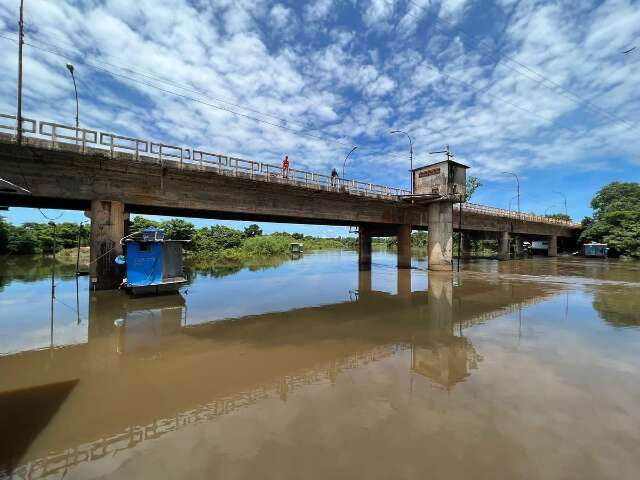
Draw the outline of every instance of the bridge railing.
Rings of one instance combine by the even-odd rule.
[[[575,222],[554,218],[504,209],[471,203],[463,203],[463,213],[476,213],[501,217],[517,220],[532,222],[554,224],[575,227],[580,226],[580,224]],[[454,208],[458,210],[460,209],[460,204],[455,204]]]
[[[104,132],[62,124],[23,118],[23,135],[52,143],[53,148],[62,148],[76,146],[84,153],[89,148],[99,150],[108,150],[111,159],[120,154],[131,155],[137,160],[152,160],[161,162],[172,161],[177,163],[182,167],[186,165],[195,166],[204,170],[212,168],[220,174],[248,177],[255,180],[280,183],[310,188],[340,192],[348,194],[396,199],[398,196],[411,194],[409,191],[360,181],[336,178],[330,176],[292,168],[285,171],[281,166],[219,154],[177,145],[172,145]],[[6,130],[13,135],[16,131],[16,115],[0,114],[0,131]]]
[[[15,115],[11,115],[5,114],[0,113],[0,130],[7,130],[11,132],[16,132],[17,128],[17,120]],[[23,117],[22,120],[23,125],[22,128],[23,134],[36,134],[36,120],[31,119]]]

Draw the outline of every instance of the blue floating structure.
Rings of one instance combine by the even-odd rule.
[[[187,282],[184,272],[183,263],[183,244],[189,240],[166,240],[162,229],[148,228],[133,238],[125,240],[125,250],[126,278],[124,284],[127,289],[134,294],[157,294],[165,292],[174,292]]]
[[[583,245],[583,253],[585,257],[598,257],[602,258],[608,256],[609,249],[607,244],[601,243],[592,242]]]

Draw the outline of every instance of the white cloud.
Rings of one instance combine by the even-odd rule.
[[[364,16],[363,18],[365,23],[370,27],[378,27],[383,28],[392,15],[395,3],[395,0],[370,0],[365,8]]]
[[[291,153],[304,168],[325,170],[350,144],[360,145],[351,172],[360,178],[399,185],[408,179],[389,166],[390,155],[406,158],[406,152],[387,134],[390,126],[411,130],[417,155],[451,143],[461,159],[471,162],[475,174],[491,177],[508,165],[515,170],[540,171],[570,161],[578,169],[602,168],[609,154],[633,163],[640,155],[635,130],[600,112],[601,108],[632,121],[640,118],[639,90],[633,79],[640,78],[640,62],[619,52],[640,37],[640,7],[635,1],[613,0],[569,9],[565,4],[524,0],[509,5],[508,24],[497,18],[494,31],[473,31],[470,39],[446,22],[436,22],[435,14],[456,22],[476,9],[463,0],[399,2],[375,0],[359,2],[335,2],[324,0],[301,5],[260,0],[193,2],[185,0],[142,0],[133,4],[122,0],[94,0],[87,2],[32,0],[27,9],[27,42],[47,48],[70,50],[77,69],[81,102],[81,122],[93,127],[177,143],[196,144],[202,148],[276,162],[283,150]],[[26,114],[71,123],[75,104],[64,59],[27,45],[25,52]],[[0,38],[0,110],[15,111],[16,44]],[[91,64],[244,114],[342,142],[318,141],[106,74]],[[9,2],[0,2],[0,24],[15,32],[15,7]],[[338,12],[359,14],[369,28],[356,29],[352,18],[339,18]],[[506,55],[544,74],[548,81],[508,59]],[[585,108],[583,98],[596,106]]]
[[[321,20],[325,18],[330,14],[331,10],[335,5],[333,0],[315,0],[308,3],[305,7],[305,13],[306,21],[311,22],[317,21]]]
[[[272,21],[275,27],[280,28],[284,28],[288,26],[292,23],[292,17],[293,15],[291,10],[281,4],[276,4],[271,8],[270,15]]]

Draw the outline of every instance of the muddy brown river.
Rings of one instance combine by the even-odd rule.
[[[511,261],[479,260],[465,262],[459,275],[428,274],[424,258],[414,258],[412,270],[396,270],[394,253],[374,252],[372,271],[359,271],[355,251],[316,252],[240,268],[191,265],[190,284],[175,295],[134,298],[121,291],[89,292],[87,277],[75,278],[74,266],[57,268],[53,300],[48,259],[7,257],[0,266],[0,478],[229,479],[640,479],[640,263],[560,257]]]

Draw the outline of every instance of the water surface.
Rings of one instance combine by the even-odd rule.
[[[191,283],[174,296],[133,298],[122,292],[89,292],[86,276],[76,280],[72,268],[57,268],[51,300],[51,272],[46,260],[8,258],[0,269],[0,477],[29,478],[559,478],[637,478],[640,471],[640,414],[640,269],[637,263],[569,258],[539,258],[505,262],[491,260],[463,263],[460,275],[427,274],[425,260],[415,257],[413,270],[396,270],[394,254],[375,251],[371,271],[358,271],[356,252],[319,252],[242,268],[193,265],[189,272]]]

